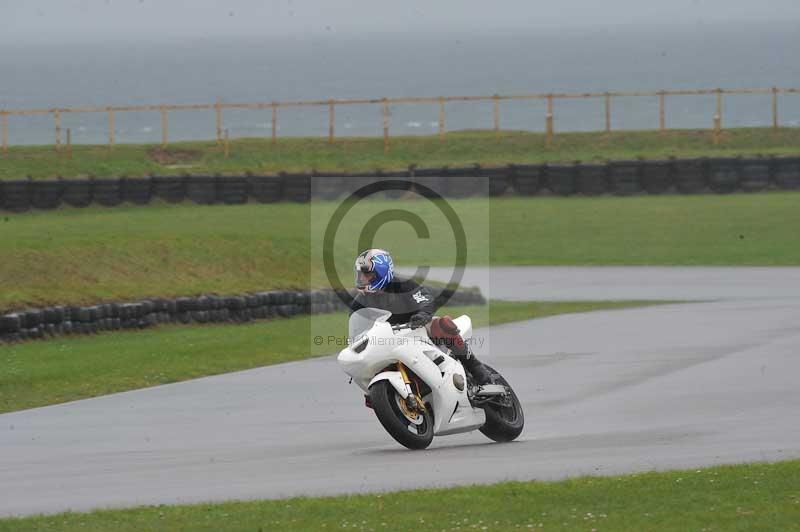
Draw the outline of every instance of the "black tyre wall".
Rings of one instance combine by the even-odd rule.
[[[640,165],[642,184],[647,193],[652,194],[660,194],[665,193],[674,188],[673,166],[671,161],[661,160],[653,160],[649,161],[642,161]]]
[[[280,201],[283,197],[283,178],[276,176],[253,176],[248,179],[251,198],[260,203],[272,203]]]
[[[610,188],[611,192],[617,195],[630,195],[639,194],[643,191],[642,180],[642,164],[638,161],[615,161],[610,163],[608,167]]]
[[[282,174],[283,190],[283,199],[294,202],[303,203],[310,201],[310,176],[303,174]]]
[[[737,158],[713,158],[708,160],[708,183],[711,190],[720,193],[729,193],[738,189],[740,180],[740,160]]]
[[[192,176],[187,178],[186,185],[187,189],[186,194],[189,200],[195,203],[208,205],[218,202],[217,193],[217,182],[215,177],[209,176]]]
[[[519,194],[526,196],[530,196],[537,195],[546,183],[544,166],[540,165],[517,165],[510,167],[512,174],[511,178],[513,185],[513,189]]]
[[[682,193],[699,193],[707,190],[707,161],[703,158],[691,159],[675,160],[673,165],[674,175],[674,180],[678,191]]]
[[[216,181],[217,199],[219,202],[227,204],[242,204],[248,202],[249,190],[247,179],[243,177],[217,177]]]
[[[150,179],[152,179],[153,195],[158,198],[171,203],[179,203],[186,199],[186,188],[187,177],[161,176],[155,176]]]
[[[776,186],[782,189],[800,189],[800,157],[777,157],[773,159],[773,178]]]
[[[64,187],[62,179],[55,181],[49,181],[31,182],[31,202],[32,206],[38,209],[51,209],[56,208],[61,204]]]
[[[551,192],[557,195],[568,196],[576,193],[576,169],[575,165],[556,164],[547,164],[545,167],[547,186]]]
[[[94,201],[102,205],[112,207],[120,204],[123,200],[122,182],[117,179],[96,179],[91,182],[93,187],[92,194]]]
[[[344,179],[341,175],[331,174],[313,175],[312,197],[315,199],[326,200],[335,200],[342,196],[344,189]]]
[[[85,207],[91,204],[93,200],[92,191],[92,183],[88,180],[63,180],[63,202],[72,207]]]
[[[150,202],[153,194],[152,187],[152,182],[151,178],[122,178],[122,191],[123,201],[138,205],[143,205]]]
[[[607,165],[603,164],[578,164],[576,167],[576,191],[584,195],[592,196],[596,195],[600,195],[608,191]]]
[[[753,157],[751,158],[742,158],[740,161],[740,168],[741,174],[740,189],[746,192],[756,192],[764,189],[768,187],[770,183],[770,160],[763,157]]]
[[[31,182],[26,180],[13,180],[3,182],[4,198],[4,205],[6,209],[16,212],[21,212],[29,210],[31,206]]]

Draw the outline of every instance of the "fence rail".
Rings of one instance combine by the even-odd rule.
[[[380,105],[385,149],[389,149],[390,107],[394,105],[413,104],[431,104],[439,106],[439,134],[443,141],[446,128],[445,104],[459,102],[492,103],[492,128],[499,134],[501,125],[500,114],[500,103],[509,101],[546,100],[545,130],[547,145],[552,142],[555,132],[554,100],[597,99],[603,102],[605,118],[605,132],[612,133],[612,101],[616,98],[638,98],[642,97],[659,98],[659,130],[668,131],[666,103],[668,97],[716,95],[716,110],[711,128],[718,134],[723,130],[723,100],[725,95],[771,95],[772,128],[778,128],[780,124],[778,100],[781,94],[800,94],[800,88],[771,88],[727,89],[690,89],[647,91],[616,91],[569,93],[565,92],[514,94],[510,95],[415,97],[339,99],[249,103],[227,103],[219,100],[214,103],[196,104],[152,104],[142,105],[63,107],[20,109],[0,109],[0,122],[2,150],[6,152],[9,145],[9,129],[8,118],[14,116],[53,115],[56,150],[61,148],[62,115],[70,113],[106,113],[108,117],[108,146],[113,147],[115,143],[114,127],[116,114],[130,112],[159,112],[161,117],[161,142],[165,147],[168,143],[168,113],[176,111],[214,111],[216,124],[216,141],[221,144],[224,139],[223,114],[224,110],[271,110],[271,136],[274,142],[278,135],[278,115],[280,109],[307,107],[328,107],[328,136],[330,143],[335,141],[335,111],[337,106],[368,105]]]

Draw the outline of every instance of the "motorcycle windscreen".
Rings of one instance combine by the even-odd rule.
[[[358,338],[371,329],[375,323],[387,321],[392,313],[386,310],[374,308],[364,308],[358,310],[351,315],[349,321],[349,331],[348,335],[351,342]]]

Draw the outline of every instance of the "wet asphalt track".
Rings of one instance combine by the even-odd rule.
[[[527,428],[518,442],[494,445],[478,433],[437,438],[428,452],[410,453],[391,440],[330,357],[262,368],[0,416],[0,516],[117,506],[342,493],[518,479],[554,479],[572,475],[601,474],[800,457],[800,268],[504,268],[491,276],[490,296],[520,299],[696,299],[717,301],[561,316],[481,330],[484,358],[504,373],[523,399]],[[465,280],[480,284],[489,281],[475,270]]]

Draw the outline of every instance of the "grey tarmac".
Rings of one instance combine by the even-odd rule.
[[[381,428],[354,385],[349,385],[332,356],[278,365],[36,409],[0,415],[0,516],[140,505],[336,494],[492,482],[511,479],[554,479],[587,474],[603,475],[660,469],[705,467],[713,464],[800,458],[800,268],[602,268],[511,268],[491,276],[490,296],[524,299],[698,299],[702,302],[558,316],[477,330],[476,335],[488,340],[480,351],[484,359],[503,373],[515,388],[525,407],[526,429],[518,442],[493,444],[479,433],[436,438],[428,452],[410,452],[399,446]]]

